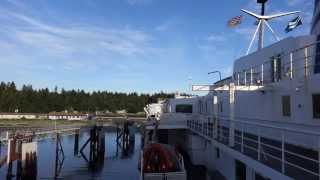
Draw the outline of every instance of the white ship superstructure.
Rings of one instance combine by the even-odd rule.
[[[206,96],[168,100],[161,105],[162,111],[159,117],[159,133],[158,138],[159,142],[182,146],[187,152],[193,164],[205,166],[209,172],[213,171],[218,172],[226,179],[231,180],[289,179],[320,180],[320,41],[319,0],[316,0],[315,14],[312,29],[312,35],[286,38],[267,47],[236,60],[234,64],[232,76],[217,82],[210,87],[211,91]],[[151,132],[153,127],[148,128]]]

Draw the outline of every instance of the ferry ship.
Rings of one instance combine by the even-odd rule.
[[[157,118],[156,129],[154,123],[150,123],[146,128],[146,136],[156,130],[158,142],[180,147],[185,150],[193,164],[205,166],[209,176],[220,177],[215,179],[238,180],[320,180],[320,174],[320,29],[320,1],[316,0],[311,31],[310,35],[286,38],[266,47],[260,45],[259,50],[235,60],[232,75],[209,86],[207,95],[190,97],[180,96],[155,104],[151,104],[146,107],[148,119]],[[266,17],[263,12],[259,17],[263,21]],[[261,43],[264,34],[259,34],[259,39]],[[263,31],[263,26],[259,27],[260,33]]]

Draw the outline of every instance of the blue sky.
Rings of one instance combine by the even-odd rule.
[[[227,27],[226,22],[231,18],[241,14],[241,8],[258,12],[258,7],[253,0],[228,0],[222,1],[210,0],[59,0],[0,0],[0,81],[15,81],[18,87],[24,84],[31,84],[36,88],[48,87],[52,89],[57,85],[66,89],[105,90],[129,92],[133,91],[150,93],[162,90],[169,92],[182,91],[188,91],[188,78],[195,84],[209,84],[218,79],[215,75],[208,76],[207,72],[214,70],[221,70],[224,77],[232,73],[232,64],[235,58],[244,55],[255,27],[251,17],[244,16],[244,22],[236,28],[231,29]],[[304,25],[289,34],[285,34],[284,30],[290,17],[270,22],[281,38],[300,35],[308,34],[313,10],[313,0],[270,0],[266,12],[273,13],[295,10],[303,10]],[[267,43],[272,43],[272,36],[267,34]]]

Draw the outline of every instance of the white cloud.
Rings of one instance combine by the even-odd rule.
[[[132,5],[147,4],[152,2],[154,0],[126,0],[128,4],[129,3],[131,5]]]
[[[6,35],[17,41],[15,43],[26,45],[31,48],[38,49],[54,56],[65,56],[77,53],[83,54],[84,53],[110,53],[127,56],[141,56],[150,55],[157,50],[150,45],[153,40],[152,36],[142,31],[127,28],[119,29],[107,29],[100,27],[94,27],[90,25],[64,26],[51,25],[30,17],[24,15],[13,13],[8,14],[13,20],[24,24],[23,28],[12,26],[8,26],[8,32]]]
[[[241,36],[239,37],[244,37],[246,39],[251,39],[253,36],[256,30],[257,26],[256,26],[250,25],[252,26],[241,27],[235,28],[235,32],[239,35]]]
[[[18,7],[19,8],[26,8],[26,5],[22,2],[24,1],[19,0],[21,1],[17,0],[6,0],[6,1],[14,6]]]
[[[288,0],[288,5],[291,6],[295,6],[307,3],[308,2],[312,0]]]
[[[208,40],[206,41],[213,42],[223,42],[227,41],[227,38],[225,34],[218,34],[220,35],[214,34],[209,35],[206,39]]]
[[[166,20],[166,21],[159,25],[155,27],[155,30],[158,31],[166,31],[175,27],[182,24],[182,22],[177,18],[173,18]]]
[[[169,21],[167,22],[166,22],[160,25],[155,28],[156,31],[165,31],[169,29],[169,27],[173,24],[169,22]]]

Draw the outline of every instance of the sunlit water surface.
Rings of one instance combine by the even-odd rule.
[[[141,135],[138,133],[135,134],[135,142],[133,146],[133,151],[124,156],[119,146],[117,150],[116,139],[116,132],[111,130],[105,131],[105,151],[104,160],[102,166],[95,170],[90,169],[85,159],[79,154],[75,156],[74,153],[74,143],[75,135],[63,135],[61,139],[65,157],[58,179],[78,180],[101,179],[124,180],[138,180],[139,178],[138,164],[141,145]],[[56,143],[54,139],[48,137],[38,142],[37,163],[37,179],[54,179],[55,169],[55,161]],[[89,137],[89,133],[81,131],[79,139],[79,150]],[[7,179],[7,165],[0,168],[0,179]],[[6,148],[3,144],[1,147],[1,159],[6,155]],[[89,159],[89,144],[84,151],[84,153]],[[12,169],[14,174],[16,171],[15,162]],[[14,176],[12,179],[16,179]]]

